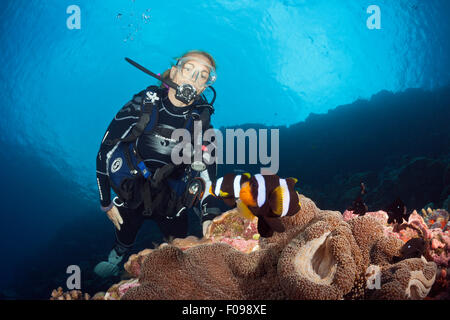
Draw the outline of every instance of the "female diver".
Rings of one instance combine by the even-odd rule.
[[[177,63],[165,72],[161,78],[177,86],[167,86],[164,81],[159,87],[151,86],[137,94],[120,110],[110,124],[103,138],[97,157],[97,181],[102,209],[115,226],[116,242],[106,261],[101,262],[94,268],[95,273],[102,277],[118,275],[118,265],[133,246],[138,232],[144,221],[150,219],[156,222],[164,236],[184,238],[188,235],[188,212],[192,207],[200,217],[201,222],[205,225],[216,216],[228,209],[224,203],[209,195],[209,187],[216,178],[216,164],[205,165],[202,169],[193,170],[193,166],[184,164],[174,165],[170,155],[178,142],[172,138],[172,132],[176,129],[184,128],[193,133],[193,121],[197,120],[202,121],[203,131],[211,127],[209,121],[214,109],[202,94],[216,79],[216,65],[212,56],[206,52],[194,50],[188,52],[178,59]],[[117,195],[111,202],[111,187]]]

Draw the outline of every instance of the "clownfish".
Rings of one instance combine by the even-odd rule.
[[[286,230],[280,220],[281,217],[294,215],[300,210],[301,206],[297,193],[294,187],[298,180],[294,178],[283,179],[276,175],[266,175],[256,174],[248,181],[243,183],[240,189],[239,198],[237,202],[238,210],[242,216],[248,219],[253,219],[255,216],[258,217],[258,232],[263,237],[271,237],[274,231],[279,232],[283,232]]]
[[[212,183],[209,190],[209,193],[218,198],[222,199],[228,206],[233,207],[236,205],[236,200],[239,196],[241,187],[242,184],[250,180],[251,174],[247,173],[237,175],[232,173],[230,173],[216,180],[216,182]]]

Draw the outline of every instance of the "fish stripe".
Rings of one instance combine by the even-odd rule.
[[[238,175],[234,178],[233,185],[234,195],[236,198],[239,197],[240,190],[241,184],[240,185],[242,175]]]
[[[264,205],[266,198],[266,189],[264,177],[260,174],[256,174],[255,177],[257,181],[258,185],[257,196],[257,203],[258,207],[262,207]]]
[[[216,196],[219,196],[220,194],[220,192],[223,180],[223,177],[222,177],[217,180],[214,192]]]
[[[282,186],[283,194],[283,207],[281,217],[285,216],[287,214],[289,207],[290,198],[289,191],[287,184],[286,179],[280,179],[279,181],[281,188]]]

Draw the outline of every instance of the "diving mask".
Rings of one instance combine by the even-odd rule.
[[[176,66],[181,75],[185,80],[192,81],[201,88],[211,86],[216,80],[216,75],[215,68],[210,65],[206,63],[201,59],[194,57],[187,56],[179,59]],[[196,61],[206,68],[196,66],[192,61]]]
[[[188,105],[190,102],[198,97],[197,89],[193,85],[186,83],[179,85],[174,82],[170,79],[163,79],[158,75],[147,69],[129,58],[125,58],[125,60],[137,68],[155,78],[161,81],[168,86],[176,91],[175,97],[179,100]],[[207,80],[204,84],[205,88],[210,85],[215,81],[216,77],[214,69],[199,59],[194,58],[196,57],[188,58],[187,57],[179,60],[177,64],[177,68],[181,68],[185,62],[181,60],[189,61],[196,60],[202,64],[208,67],[210,72]],[[195,76],[198,81],[199,77],[198,76],[201,72],[197,74],[195,72],[191,72],[191,79]],[[187,67],[183,73],[187,76],[189,76],[189,66],[185,66]],[[214,96],[212,104],[215,100],[215,91],[212,86],[211,88],[214,92]],[[203,88],[198,89],[202,90]],[[181,69],[179,69],[181,73]]]

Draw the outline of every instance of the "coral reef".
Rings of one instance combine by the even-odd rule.
[[[441,209],[432,209],[428,207],[417,212],[415,209],[408,219],[399,225],[388,224],[388,215],[385,211],[369,212],[365,215],[378,219],[384,230],[385,238],[392,242],[396,239],[401,240],[400,244],[394,245],[393,243],[385,246],[387,248],[393,249],[402,243],[407,243],[410,239],[420,238],[424,240],[426,244],[424,257],[430,261],[434,261],[437,267],[435,285],[431,288],[427,287],[428,281],[423,281],[423,286],[417,286],[421,291],[429,293],[429,298],[433,297],[436,299],[450,299],[449,289],[448,272],[450,257],[450,236],[449,215],[448,211]],[[350,211],[346,211],[343,215],[345,221],[351,221],[359,216],[354,214]],[[372,258],[378,265],[387,265],[382,262],[379,257],[373,256]],[[371,296],[372,299],[378,297],[381,293],[378,293]],[[395,256],[391,251],[390,257]],[[383,272],[388,273],[388,271]]]
[[[408,259],[395,264],[386,266],[380,269],[378,273],[374,275],[375,279],[379,278],[379,283],[375,280],[374,288],[367,294],[370,299],[385,299],[394,300],[405,299],[405,298],[414,300],[423,299],[428,295],[435,281],[436,275],[436,266],[434,262],[427,262],[424,257],[420,258]]]
[[[249,253],[258,249],[259,247],[258,243],[259,235],[257,232],[257,219],[250,221],[241,217],[237,210],[233,209],[214,219],[207,229],[204,237],[200,239],[194,236],[189,236],[183,239],[176,238],[172,240],[170,244],[184,251],[190,248],[204,244],[225,243],[242,252]],[[128,274],[135,278],[139,276],[144,259],[156,249],[146,249],[136,254],[131,255],[125,264],[124,267]],[[167,245],[167,243],[163,243],[157,248],[160,249]]]
[[[309,198],[299,195],[303,206],[296,215],[281,218],[287,232],[276,233],[270,238],[256,239],[254,232],[244,233],[252,228],[253,221],[242,229],[246,222],[239,220],[234,209],[218,219],[210,227],[204,240],[195,238],[177,239],[154,250],[147,250],[129,258],[125,268],[135,278],[115,285],[104,295],[105,299],[280,299],[423,299],[429,293],[436,278],[437,270],[435,262],[423,258],[406,259],[393,264],[394,257],[398,256],[404,242],[399,238],[386,233],[386,225],[382,222],[387,219],[382,212],[370,213],[365,216],[355,217],[335,211],[320,210]],[[255,241],[259,244],[250,250],[244,246],[233,246],[223,239],[233,239],[239,237],[243,241]],[[371,291],[367,283],[379,279],[380,290]]]
[[[432,288],[430,293],[427,298],[428,299],[443,300],[450,300],[450,268],[445,269],[441,268],[438,272],[437,277],[435,283]]]
[[[424,218],[415,211],[403,227],[387,225],[387,213],[382,211],[370,212],[363,216],[354,215],[350,212],[341,213],[337,211],[320,210],[310,198],[299,195],[303,207],[297,214],[280,218],[287,232],[275,233],[271,238],[258,238],[255,226],[257,221],[244,221],[235,210],[230,210],[219,217],[210,225],[204,238],[189,237],[185,239],[175,239],[170,243],[163,244],[156,249],[147,249],[130,257],[124,268],[131,278],[117,283],[104,292],[96,294],[93,298],[106,300],[163,299],[173,300],[180,299],[198,300],[209,299],[269,300],[284,299],[443,299],[449,298],[448,285],[448,267],[432,254],[443,250],[448,258],[448,238],[432,245],[432,239],[437,240],[436,235],[444,235],[449,231],[445,227],[438,233],[434,227],[436,222],[449,217],[447,212],[428,210]],[[418,258],[404,257],[398,260],[410,235],[414,237],[422,235],[430,241],[429,254]],[[52,291],[52,299],[90,298],[80,292],[64,293],[61,289]]]
[[[103,295],[103,300],[120,300],[125,293],[131,288],[140,286],[140,284],[137,278],[135,278],[128,280],[124,280],[116,284],[109,288],[107,292]]]
[[[214,219],[208,229],[205,235],[205,238],[213,238],[217,239],[222,238],[232,238],[239,237],[248,240],[254,239],[254,236],[258,233],[257,228],[257,219],[249,220],[242,218],[236,209],[229,211]]]
[[[284,297],[277,281],[276,269],[272,267],[277,261],[276,253],[269,250],[259,250],[249,254],[243,253],[224,243],[214,243],[190,248],[184,251],[172,245],[164,246],[148,256],[144,263],[142,272],[139,277],[140,286],[129,290],[124,294],[123,299],[218,299],[257,299],[264,295],[269,299],[279,299]]]
[[[384,229],[384,234],[401,240],[405,243],[411,239],[421,237],[428,243],[426,256],[430,258],[440,267],[447,268],[450,260],[450,237],[449,214],[446,210],[440,209],[422,209],[419,214],[415,209],[408,220],[399,225],[387,224],[388,216],[385,211],[369,212],[364,215],[376,218],[380,222]],[[349,211],[345,211],[343,215],[345,221],[351,221],[358,216]]]
[[[124,269],[133,277],[138,277],[141,271],[141,267],[142,263],[146,256],[152,252],[154,250],[150,249],[146,249],[136,254],[134,254],[130,256],[128,260],[124,265]]]
[[[66,292],[63,291],[62,287],[58,287],[58,288],[52,291],[51,295],[50,300],[90,300],[91,298],[89,294],[88,293],[84,293],[84,295],[81,291],[77,290],[74,290]],[[97,294],[96,296],[92,297],[92,300],[96,300],[98,296]]]

